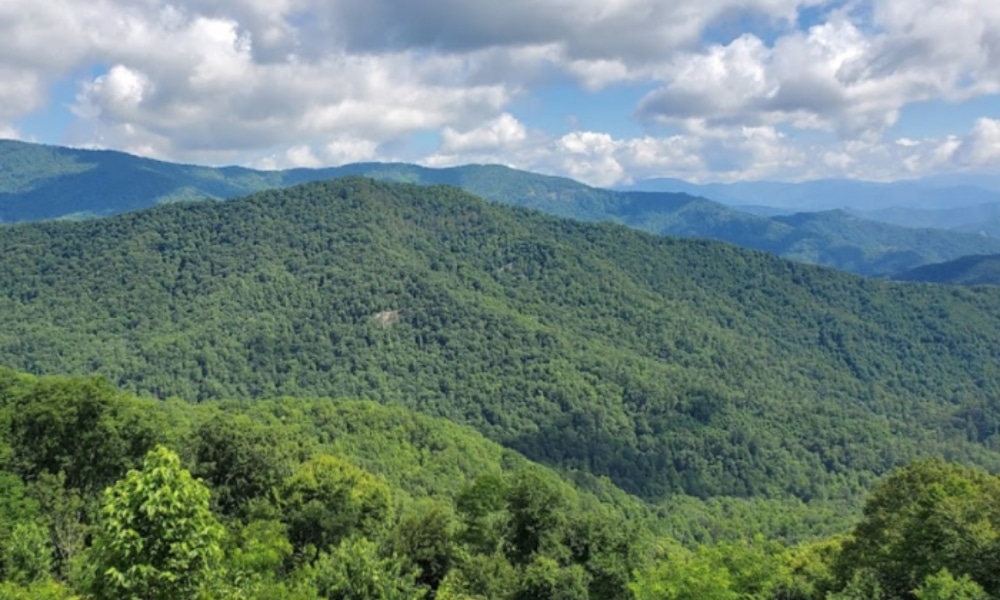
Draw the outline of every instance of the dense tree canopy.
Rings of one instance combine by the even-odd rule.
[[[1000,465],[996,450],[1000,414],[992,400],[1000,373],[1000,303],[995,289],[947,289],[865,280],[708,242],[667,240],[614,227],[576,223],[483,203],[451,188],[410,186],[352,179],[286,189],[232,202],[173,205],[99,221],[0,228],[0,362],[38,372],[101,373],[117,384],[142,393],[195,400],[289,396],[362,397],[464,422],[531,458],[558,467],[610,478],[619,487],[647,498],[693,495],[857,503],[861,491],[892,468],[922,454],[937,454],[990,467]],[[60,457],[40,447],[17,463],[17,470],[57,467],[51,461],[87,456],[87,447]],[[84,397],[66,403],[59,421],[88,419]],[[95,422],[94,439],[83,443],[148,444],[148,440],[118,440]],[[28,427],[49,425],[28,407],[14,435],[31,435]],[[225,486],[271,486],[277,472],[267,482],[236,478]],[[206,457],[206,464],[240,457],[238,448],[218,449],[236,455]],[[239,510],[220,486],[217,499],[231,512]],[[99,460],[82,466],[108,469]]]

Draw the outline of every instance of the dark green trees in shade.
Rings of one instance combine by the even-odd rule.
[[[390,520],[393,509],[390,489],[384,481],[340,458],[320,454],[302,465],[285,483],[281,495],[281,512],[288,527],[290,539],[298,552],[314,553],[328,550],[352,534],[373,535],[380,532]]]

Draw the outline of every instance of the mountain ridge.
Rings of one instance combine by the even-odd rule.
[[[488,204],[453,187],[395,184],[350,178],[264,192],[228,203],[196,202],[166,205],[102,220],[12,225],[0,231],[0,363],[38,373],[101,373],[117,385],[143,394],[196,399],[343,395],[404,406],[471,425],[492,439],[546,464],[606,477],[628,492],[656,500],[680,493],[701,497],[796,498],[806,501],[855,498],[875,478],[911,458],[931,452],[1000,469],[1000,457],[992,449],[1000,417],[990,404],[999,366],[1000,303],[990,290],[945,289],[868,280],[714,242],[663,238],[612,225],[559,220],[525,209]],[[399,311],[399,320],[389,326],[376,317],[386,311]]]
[[[16,221],[32,215],[54,218],[75,215],[101,216],[149,205],[204,197],[225,198],[317,180],[354,175],[419,184],[444,184],[456,186],[493,202],[532,208],[558,216],[589,221],[610,221],[662,235],[715,239],[796,259],[868,275],[885,276],[923,264],[943,261],[969,254],[1000,252],[1000,240],[967,233],[928,232],[915,241],[913,233],[903,228],[892,230],[873,223],[865,229],[854,227],[858,239],[826,237],[833,227],[798,230],[771,218],[743,213],[708,199],[684,194],[621,192],[593,188],[566,178],[524,172],[498,165],[473,165],[436,169],[403,163],[360,163],[325,169],[260,172],[238,167],[218,169],[160,162],[108,151],[97,152],[0,141],[0,221]],[[45,173],[46,161],[52,162],[49,179],[37,180],[34,188],[24,190],[24,173]],[[880,226],[880,238],[873,240],[872,229]]]

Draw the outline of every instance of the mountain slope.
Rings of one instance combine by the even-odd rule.
[[[893,278],[898,280],[963,285],[1000,285],[1000,255],[977,255],[965,257],[952,261],[942,263],[927,265],[898,274]]]
[[[10,226],[0,230],[0,363],[35,372],[101,372],[117,384],[139,392],[196,399],[277,397],[287,395],[360,397],[397,404],[472,425],[487,436],[544,463],[606,476],[625,490],[653,499],[682,492],[700,496],[852,498],[875,477],[912,456],[933,453],[1000,468],[994,450],[1000,417],[993,401],[1000,376],[1000,299],[994,289],[942,289],[862,279],[720,244],[659,238],[611,225],[589,225],[481,202],[452,188],[414,186],[348,179],[268,192],[237,201],[174,204],[103,220]]]
[[[398,182],[453,185],[494,202],[538,209],[554,215],[589,221],[609,221],[664,235],[715,239],[792,258],[867,275],[888,275],[904,269],[972,254],[1000,252],[1000,241],[966,233],[942,232],[917,235],[871,223],[862,227],[860,222],[836,232],[816,227],[800,229],[786,221],[747,214],[705,199],[681,193],[622,193],[589,187],[572,180],[526,172],[493,165],[473,165],[436,170],[408,164],[362,163],[327,169],[299,169],[277,172],[261,172],[238,168],[213,169],[164,163],[113,152],[97,152],[0,141],[0,222],[25,221],[73,216],[104,216],[171,201],[201,198],[229,198],[260,190],[337,177],[357,175]]]

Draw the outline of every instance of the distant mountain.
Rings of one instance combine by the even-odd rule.
[[[610,221],[661,235],[714,239],[791,258],[866,275],[888,275],[909,268],[971,254],[1000,252],[1000,240],[956,232],[912,232],[870,223],[832,213],[802,221],[751,214],[687,193],[620,192],[590,187],[569,179],[537,174],[495,165],[471,165],[440,169],[397,163],[360,163],[325,169],[297,169],[269,172],[233,167],[217,169],[159,162],[116,152],[82,150],[0,141],[0,221],[9,222],[110,215],[159,204],[202,198],[224,199],[272,188],[348,176],[363,176],[386,181],[423,184],[445,184],[458,187],[493,202],[537,209],[554,215],[588,221]]]
[[[1000,255],[976,255],[964,257],[948,262],[927,265],[903,272],[895,276],[896,280],[966,285],[1000,285]]]
[[[349,178],[270,191],[229,202],[179,203],[104,219],[11,225],[0,229],[0,363],[35,373],[102,374],[119,387],[163,398],[351,397],[398,405],[472,426],[489,438],[550,466],[607,477],[626,491],[656,500],[679,494],[855,502],[875,478],[916,456],[938,455],[1000,469],[1000,410],[995,402],[1000,370],[1000,311],[995,293],[865,279],[711,241],[668,239],[609,224],[582,223],[484,202],[452,187],[396,184]],[[708,217],[715,205],[693,199],[679,208]],[[641,215],[647,196],[633,196],[632,209]]]
[[[869,212],[900,207],[931,210],[973,206],[1000,202],[1000,189],[987,188],[969,184],[945,185],[949,180],[911,181],[884,183],[849,180],[822,180],[797,183],[769,182],[764,181],[728,183],[694,184],[674,179],[650,179],[638,181],[621,189],[636,191],[677,192],[705,196],[727,205],[753,205],[795,210],[801,212],[843,209]],[[968,180],[987,183],[992,179]]]
[[[920,209],[900,206],[877,210],[851,210],[850,212],[858,217],[905,227],[947,229],[1000,237],[996,235],[1000,230],[990,223],[1000,224],[1000,202],[954,208],[932,209]]]

